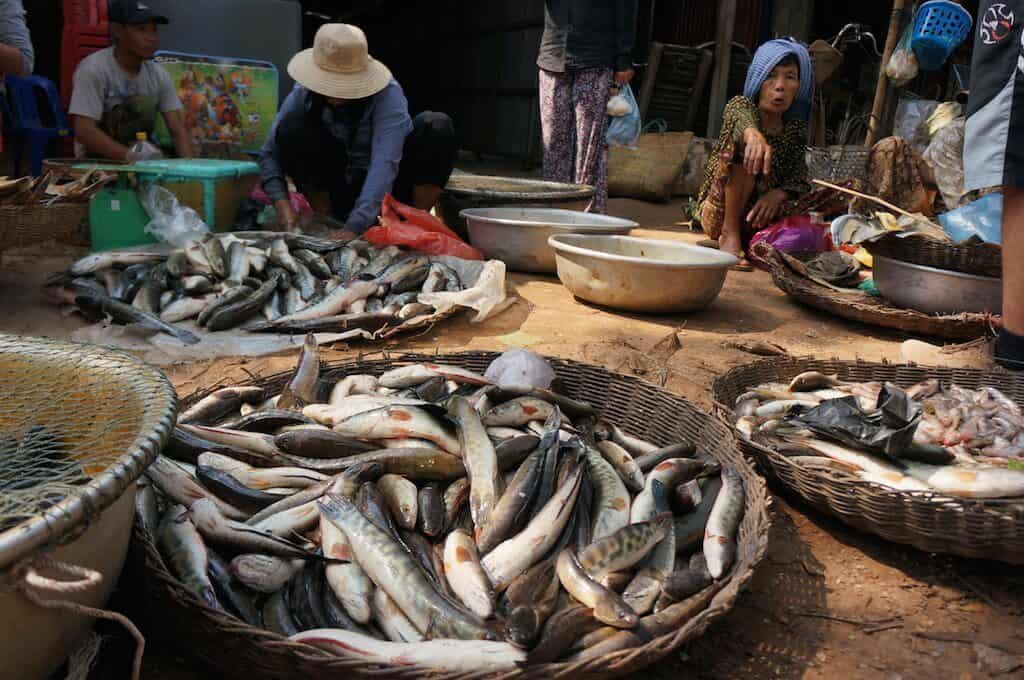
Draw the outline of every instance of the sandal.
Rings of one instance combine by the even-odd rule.
[[[714,249],[719,249],[719,241],[716,239],[704,239],[697,242],[697,246]]]
[[[742,272],[750,272],[754,271],[754,267],[746,257],[744,252],[741,251],[739,255],[739,262],[735,265],[731,267],[731,271]]]

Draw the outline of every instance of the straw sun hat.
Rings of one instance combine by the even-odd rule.
[[[288,74],[307,89],[327,97],[342,99],[358,99],[368,97],[384,89],[393,77],[387,66],[369,56],[366,37],[362,30],[355,26],[346,24],[326,24],[318,30],[312,48],[301,51],[293,57],[288,67]]]

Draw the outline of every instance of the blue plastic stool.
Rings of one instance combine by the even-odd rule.
[[[938,71],[970,33],[973,23],[971,15],[966,9],[954,2],[947,0],[930,0],[918,8],[911,40],[911,46],[923,71]]]
[[[46,155],[49,142],[58,138],[68,138],[71,134],[67,118],[62,108],[59,94],[54,83],[46,78],[34,76],[24,78],[7,75],[5,79],[7,101],[11,115],[10,128],[18,142],[15,146],[14,160],[16,173],[20,173],[23,150],[22,145],[26,137],[29,142],[32,175],[38,177],[42,171],[42,162]],[[53,123],[52,127],[45,127],[40,113],[37,96],[41,93],[49,105]]]

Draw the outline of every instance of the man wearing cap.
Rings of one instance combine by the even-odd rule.
[[[274,203],[283,228],[294,229],[296,217],[289,198],[288,176],[316,209],[343,221],[350,232],[361,233],[376,222],[384,195],[390,191],[399,201],[429,210],[437,200],[452,171],[457,150],[451,119],[443,113],[423,112],[411,120],[404,92],[385,65],[369,56],[365,34],[357,27],[344,24],[327,24],[318,31],[313,48],[296,54],[287,70],[297,84],[283,104],[260,157],[264,190]]]
[[[90,55],[79,64],[74,75],[73,90],[69,111],[73,117],[76,140],[76,154],[80,157],[97,157],[120,161],[131,160],[128,149],[136,140],[138,133],[145,133],[151,140],[158,113],[162,115],[173,140],[178,156],[189,159],[193,154],[188,134],[183,123],[182,106],[170,76],[152,60],[158,47],[157,26],[169,23],[168,18],[155,12],[141,0],[110,0],[108,14],[113,46]]]

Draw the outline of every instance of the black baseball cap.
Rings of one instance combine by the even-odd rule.
[[[168,17],[160,14],[149,7],[145,0],[110,0],[108,8],[108,20],[113,23],[128,25],[136,25],[147,24],[151,22],[162,25],[170,24]]]

